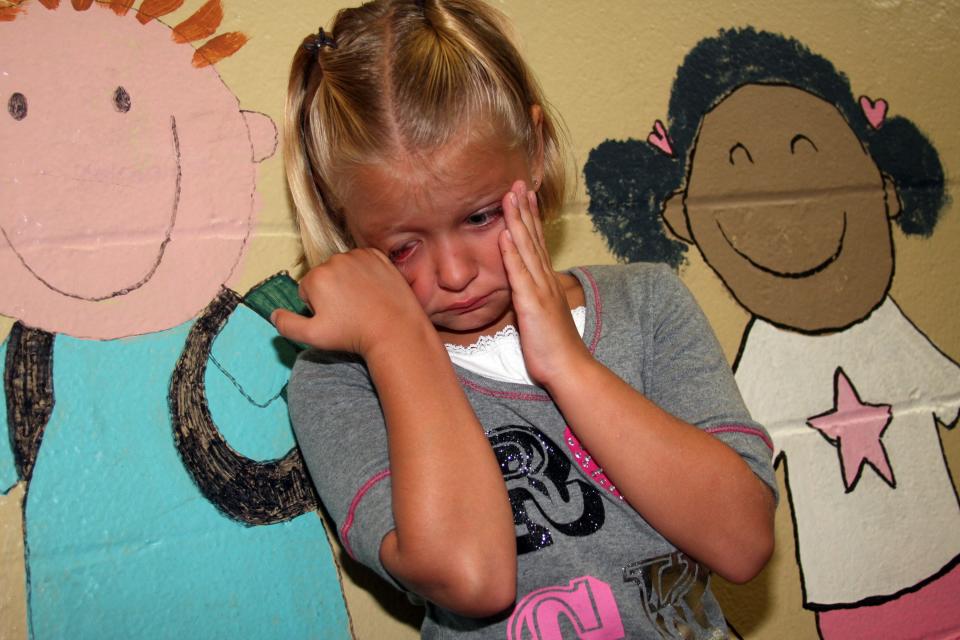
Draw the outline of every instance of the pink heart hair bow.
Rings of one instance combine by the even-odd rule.
[[[665,154],[671,157],[675,156],[669,136],[662,122],[659,119],[655,121],[652,132],[647,136],[647,142],[657,148]]]
[[[870,125],[875,129],[879,129],[883,125],[886,115],[888,107],[887,101],[881,98],[874,101],[866,96],[859,97],[859,104]]]

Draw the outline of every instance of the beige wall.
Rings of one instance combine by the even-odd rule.
[[[723,27],[748,25],[794,37],[830,60],[849,77],[856,93],[886,98],[893,114],[905,114],[922,129],[938,149],[950,184],[960,168],[960,128],[957,68],[960,63],[960,4],[953,2],[912,2],[908,0],[790,1],[773,3],[756,0],[696,1],[646,1],[502,0],[495,3],[514,19],[525,49],[547,93],[569,128],[573,160],[579,174],[590,150],[605,139],[645,138],[654,120],[665,118],[673,73],[693,44]],[[244,108],[261,111],[281,123],[288,60],[295,43],[308,31],[327,23],[338,2],[225,0],[225,29],[245,31],[251,41],[237,54],[219,64],[217,68]],[[896,273],[892,293],[912,321],[953,360],[960,360],[960,325],[955,318],[960,306],[960,219],[949,205],[931,238],[907,238],[896,231]],[[802,609],[789,514],[785,501],[777,512],[777,553],[767,570],[748,587],[721,587],[730,619],[750,638],[816,638],[811,614]],[[259,192],[264,204],[236,291],[242,291],[279,269],[296,269],[297,243],[278,153],[261,167]],[[0,499],[0,638],[25,637],[19,490]],[[557,266],[615,262],[586,214],[587,198],[581,177],[573,200],[550,231]],[[374,577],[349,566],[344,579],[357,638],[415,637],[411,624],[397,621],[397,616],[410,618],[409,610],[397,596],[381,594],[388,604],[378,603],[354,586],[374,584]],[[707,312],[731,361],[748,317],[693,250],[681,274]],[[941,433],[952,470],[960,469],[960,433]]]

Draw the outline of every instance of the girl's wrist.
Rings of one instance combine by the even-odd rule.
[[[411,362],[435,352],[442,353],[446,358],[446,353],[435,328],[423,314],[422,318],[413,319],[407,322],[398,322],[392,325],[389,331],[373,337],[364,343],[358,353],[369,366],[382,362],[389,362],[401,359],[405,362]]]
[[[582,342],[576,345],[559,351],[555,354],[550,366],[546,367],[547,374],[540,377],[537,382],[547,390],[555,399],[566,392],[581,389],[585,376],[589,376],[592,369],[601,366]]]

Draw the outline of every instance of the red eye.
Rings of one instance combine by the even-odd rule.
[[[409,242],[395,249],[391,250],[388,254],[389,259],[395,264],[403,263],[413,252],[416,247],[416,242]]]

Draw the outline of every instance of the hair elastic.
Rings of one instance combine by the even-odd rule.
[[[325,47],[329,47],[333,49],[337,49],[337,44],[334,38],[327,34],[321,26],[316,33],[303,43],[303,45],[307,50],[315,53]]]

